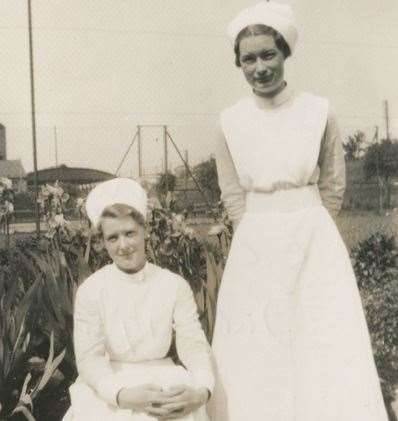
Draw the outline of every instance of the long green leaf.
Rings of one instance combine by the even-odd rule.
[[[52,362],[50,366],[46,368],[42,378],[39,384],[37,389],[37,393],[41,391],[46,385],[59,365],[62,361],[65,356],[66,350],[65,348]]]
[[[13,410],[13,414],[18,413],[22,413],[28,421],[36,421],[34,417],[27,407],[20,405]]]
[[[23,400],[24,396],[25,397],[27,390],[27,388],[32,376],[31,377],[31,373],[28,373],[25,378],[23,386],[21,392],[20,396],[20,400],[24,401]]]

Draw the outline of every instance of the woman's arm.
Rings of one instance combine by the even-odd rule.
[[[341,138],[336,119],[333,114],[329,114],[326,127],[322,141],[318,163],[320,174],[318,184],[323,204],[326,207],[333,218],[337,216],[342,206],[345,189],[345,161]]]
[[[198,318],[197,308],[191,288],[183,278],[178,277],[178,283],[177,298],[173,318],[176,337],[176,342],[177,352],[180,359],[192,376],[197,388],[205,388],[211,393],[214,387],[214,377],[212,367],[210,346],[206,338]]]
[[[100,315],[99,303],[95,299],[95,291],[91,291],[87,286],[83,284],[78,290],[76,295],[74,315],[74,342],[76,362],[79,374],[84,381],[97,392],[100,397],[109,404],[117,406],[117,395],[122,386],[116,381],[105,352],[105,336],[102,321]]]
[[[238,175],[224,136],[220,128],[216,141],[216,148],[215,153],[219,185],[221,192],[221,198],[224,203],[226,209],[229,217],[233,223],[235,229],[245,210],[245,192],[240,184]]]

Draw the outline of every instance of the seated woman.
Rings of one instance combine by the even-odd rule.
[[[140,185],[129,179],[116,178],[98,185],[88,195],[86,206],[87,213],[94,226],[100,230],[107,251],[113,262],[94,273],[79,287],[76,297],[74,316],[74,344],[79,377],[70,389],[72,405],[64,419],[70,421],[112,420],[119,421],[134,421],[177,418],[186,421],[207,421],[205,405],[213,388],[214,380],[211,365],[210,348],[198,319],[197,309],[190,286],[182,277],[146,261],[145,246],[146,229],[145,224],[147,197]],[[185,368],[174,364],[170,358],[166,358],[171,344],[173,329],[175,333],[177,352]]]

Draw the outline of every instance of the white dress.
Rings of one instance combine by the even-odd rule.
[[[116,400],[117,394],[121,388],[151,383],[155,383],[164,389],[174,385],[186,384],[195,387],[205,387],[212,391],[214,384],[210,355],[210,348],[200,324],[194,299],[190,287],[184,279],[174,273],[151,264],[147,263],[144,269],[137,274],[129,275],[119,270],[114,264],[106,266],[89,277],[78,289],[75,303],[74,320],[74,340],[76,360],[79,376],[75,383],[70,387],[71,407],[63,421],[147,421],[156,419],[145,414],[118,408]],[[166,358],[170,346],[173,329],[176,336],[176,345],[178,354],[185,367],[175,365],[170,358]],[[207,421],[206,409],[202,407],[194,413],[181,419],[185,421]]]
[[[329,109],[327,100],[308,94],[286,93],[267,108],[262,107],[254,96],[244,99],[222,113],[221,122],[224,136],[239,183],[234,185],[233,180],[220,180],[221,188],[229,189],[232,199],[231,209],[241,217],[233,239],[219,294],[213,348],[217,373],[216,386],[210,405],[212,421],[386,421],[387,417],[372,353],[369,336],[353,271],[347,251],[330,214],[323,205],[318,186],[320,172],[319,163],[320,147],[328,121]]]

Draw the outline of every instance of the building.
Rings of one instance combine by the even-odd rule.
[[[58,181],[62,183],[75,185],[77,187],[82,190],[89,190],[98,183],[104,181],[114,178],[116,176],[107,172],[94,169],[77,167],[69,167],[65,165],[59,165],[61,166],[38,170],[37,174],[38,178],[38,185],[52,184]],[[31,186],[34,184],[34,172],[29,172],[26,177],[28,185]]]
[[[20,159],[12,160],[7,160],[6,128],[0,123],[0,177],[8,178],[12,180],[14,190],[17,192],[22,192],[27,190],[27,184],[25,179],[26,173],[23,167],[22,163]]]
[[[6,128],[1,123],[0,126],[0,161],[6,160],[7,159],[6,142]]]

